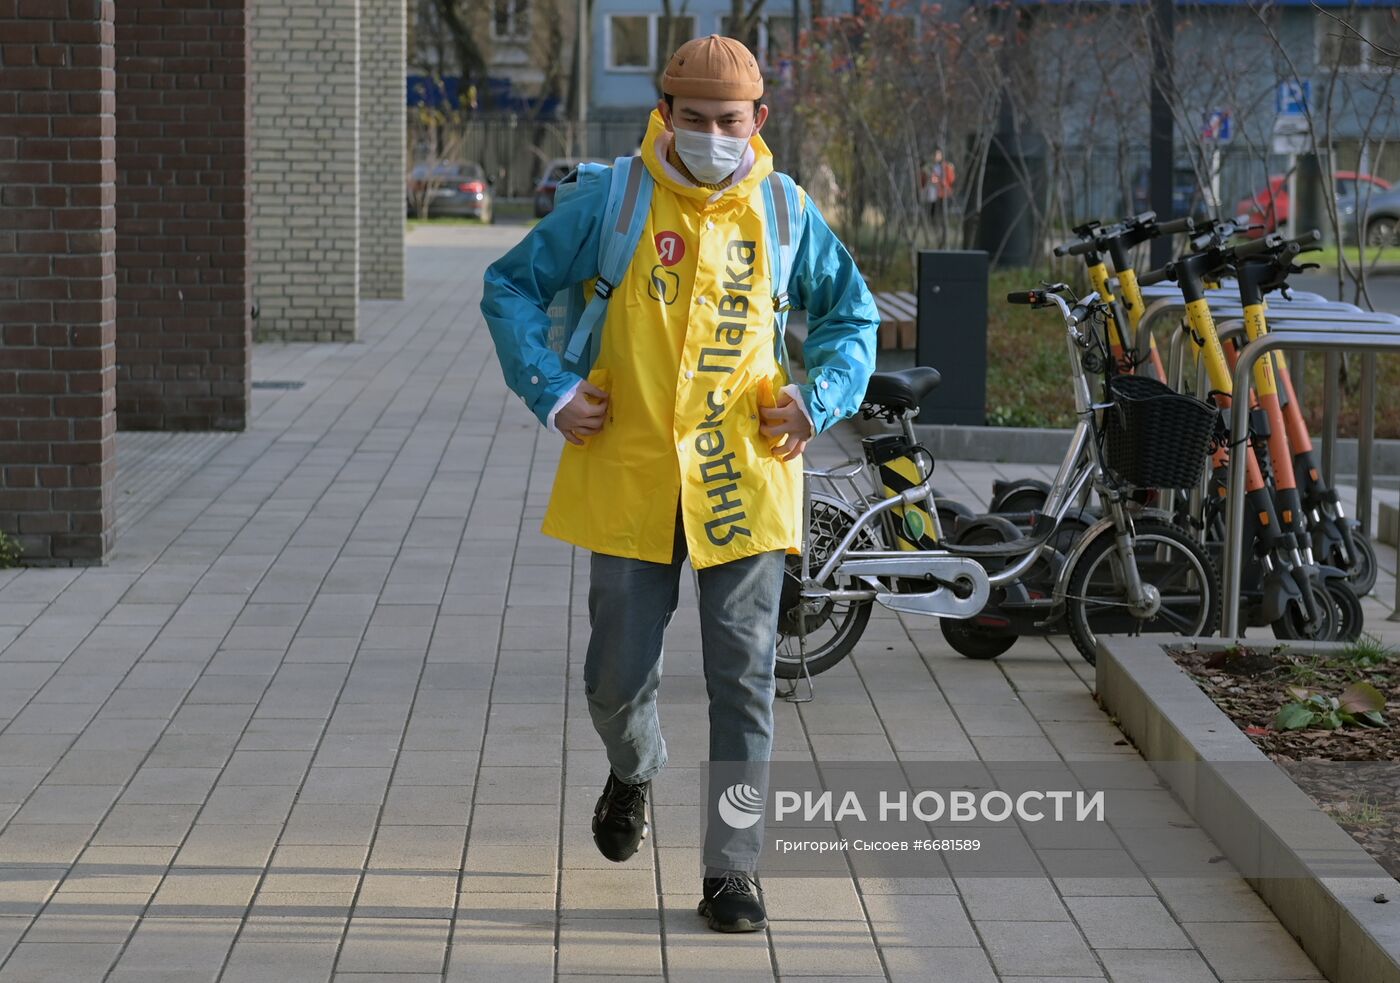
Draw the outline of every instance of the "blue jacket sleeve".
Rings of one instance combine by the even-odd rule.
[[[875,365],[879,316],[872,297],[850,254],[831,230],[810,196],[806,196],[804,230],[794,257],[791,287],[793,306],[808,311],[808,333],[802,348],[808,379],[798,387],[817,434],[857,412]]]
[[[543,425],[558,399],[578,382],[579,375],[566,369],[561,358],[549,345],[551,319],[547,311],[556,293],[567,286],[598,276],[600,229],[609,187],[608,180],[597,180],[573,193],[535,226],[522,241],[486,269],[481,310],[492,337],[506,384],[521,398]]]

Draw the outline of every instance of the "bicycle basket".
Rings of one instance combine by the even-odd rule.
[[[1138,375],[1117,375],[1110,378],[1107,386],[1110,405],[1104,412],[1103,427],[1106,466],[1123,482],[1141,488],[1185,488],[1194,484],[1200,476],[1216,430],[1217,408],[1193,397],[1178,393],[1157,380]]]

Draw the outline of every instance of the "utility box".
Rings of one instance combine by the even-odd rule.
[[[921,251],[918,256],[916,364],[936,368],[941,374],[941,384],[924,399],[915,423],[984,426],[986,397],[989,266],[989,253],[981,250],[954,251]]]

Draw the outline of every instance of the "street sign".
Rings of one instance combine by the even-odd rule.
[[[1275,118],[1272,136],[1272,153],[1285,156],[1310,152],[1312,148],[1311,131],[1306,118],[1295,115],[1280,115]]]
[[[1232,140],[1232,118],[1230,110],[1218,109],[1205,114],[1202,136],[1205,140],[1224,145]]]
[[[1310,98],[1310,80],[1296,80],[1280,81],[1276,91],[1276,112],[1282,116],[1301,116],[1306,114]]]

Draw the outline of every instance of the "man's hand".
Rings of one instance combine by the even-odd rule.
[[[801,454],[810,440],[814,436],[812,427],[802,408],[789,392],[780,392],[777,407],[759,407],[760,419],[760,433],[769,438],[784,438],[781,444],[773,447],[773,454],[784,461],[789,461]]]
[[[584,438],[600,432],[608,414],[608,393],[584,379],[580,383],[572,399],[555,415],[555,426],[570,443],[581,446],[584,442]]]

